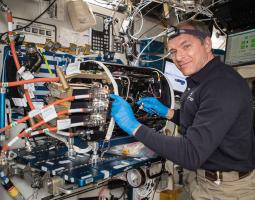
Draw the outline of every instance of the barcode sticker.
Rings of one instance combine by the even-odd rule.
[[[46,108],[42,109],[42,117],[45,122],[51,121],[53,119],[57,118],[57,114],[55,109],[54,106],[55,105],[52,105]]]

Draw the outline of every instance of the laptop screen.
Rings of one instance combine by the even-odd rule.
[[[227,38],[226,48],[225,63],[232,66],[238,66],[251,64],[255,63],[255,29],[251,29],[253,30],[244,31],[236,33],[229,34]]]

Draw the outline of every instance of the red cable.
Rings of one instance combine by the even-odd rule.
[[[26,84],[40,82],[57,82],[61,79],[59,77],[55,77],[53,78],[39,78],[27,80],[23,80],[12,82],[8,82],[0,83],[0,87],[4,86],[2,85],[5,84],[9,84],[5,87],[14,87]]]

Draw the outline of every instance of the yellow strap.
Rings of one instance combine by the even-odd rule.
[[[46,57],[41,50],[40,51],[42,55],[46,66],[51,76],[53,73],[49,65]]]

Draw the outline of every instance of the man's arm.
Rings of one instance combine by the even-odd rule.
[[[236,98],[236,91],[240,86],[235,86],[225,83],[225,80],[221,80],[220,84],[212,81],[209,86],[200,94],[200,105],[192,124],[188,127],[185,134],[181,137],[176,137],[161,135],[152,129],[143,125],[140,126],[135,135],[136,138],[161,156],[174,162],[188,169],[195,170],[201,166],[220,145],[224,137],[231,127],[239,115],[239,113],[243,103]],[[221,88],[219,90],[219,84]]]

